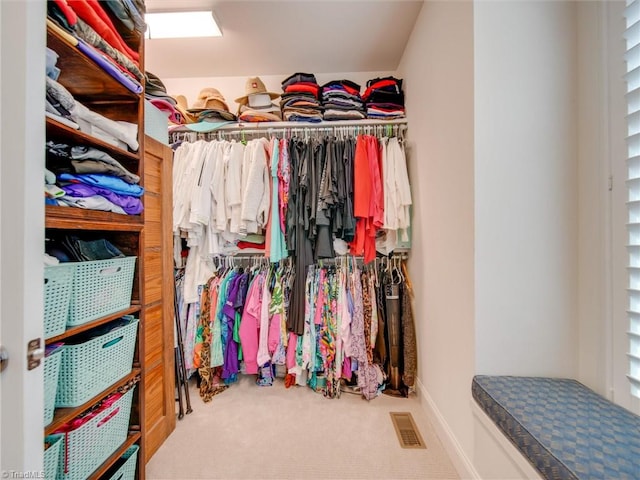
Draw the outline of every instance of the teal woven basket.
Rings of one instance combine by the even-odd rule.
[[[124,460],[124,462],[121,466],[108,480],[135,480],[136,467],[139,447],[137,445],[133,445],[127,449],[125,453],[121,456],[121,461]]]
[[[58,349],[46,356],[44,362],[44,426],[48,425],[53,419],[55,408],[55,403],[59,374],[63,351],[62,347]]]
[[[45,437],[45,443],[49,443],[49,447],[44,452],[44,457],[43,461],[44,471],[44,478],[47,480],[55,480],[57,475],[58,466],[63,435],[57,434],[59,435],[52,435]]]
[[[84,480],[125,442],[127,438],[134,387],[110,406],[76,429],[64,434],[58,467],[58,480]]]
[[[123,258],[75,263],[75,269],[73,279],[73,286],[66,326],[77,326],[130,307],[135,266],[137,256]]]
[[[133,357],[135,349],[138,320],[131,317],[128,324],[79,344],[67,344],[63,347],[63,352],[55,403],[55,407],[76,407],[86,402],[132,371]]]
[[[65,332],[71,296],[75,266],[72,262],[53,266],[46,266],[44,270],[44,335],[46,339],[59,335]]]

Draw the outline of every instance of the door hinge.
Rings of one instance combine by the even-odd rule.
[[[29,341],[28,346],[27,352],[28,370],[32,370],[36,368],[40,365],[42,358],[44,358],[45,352],[41,345],[42,340],[39,338]]]

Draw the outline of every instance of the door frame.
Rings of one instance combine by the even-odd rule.
[[[9,479],[11,475],[41,473],[43,462],[43,366],[27,371],[27,342],[40,337],[44,349],[43,328],[43,280],[44,216],[43,194],[45,126],[44,115],[46,21],[46,1],[32,1],[0,1],[0,59],[1,108],[0,175],[0,216],[1,222],[0,249],[0,337],[9,354],[9,363],[0,376],[0,431],[4,432],[0,440],[0,472]]]

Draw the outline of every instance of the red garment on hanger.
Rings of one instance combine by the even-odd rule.
[[[356,229],[354,238],[350,245],[352,255],[364,255],[364,262],[368,263],[375,259],[376,254],[375,241],[377,230],[383,225],[384,217],[384,199],[379,157],[380,153],[378,142],[376,136],[360,135],[357,140],[354,161],[354,215],[356,219]]]
[[[373,136],[367,136],[367,148],[369,163],[369,168],[371,173],[372,191],[369,215],[376,230],[380,228],[384,225],[384,197],[382,176],[381,169],[381,159],[379,143],[377,137]]]

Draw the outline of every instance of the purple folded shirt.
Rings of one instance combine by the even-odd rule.
[[[137,81],[130,77],[117,67],[109,57],[85,42],[79,38],[77,48],[93,61],[116,80],[133,93],[138,94],[142,93],[143,87]]]
[[[84,184],[69,184],[61,187],[67,195],[75,197],[87,197],[95,195],[99,195],[107,199],[116,205],[120,206],[127,214],[131,215],[140,214],[143,210],[143,206],[140,199],[132,196],[121,195],[107,189],[95,186]]]

